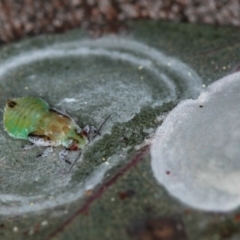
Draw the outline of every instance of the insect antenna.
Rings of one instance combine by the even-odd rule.
[[[97,135],[101,135],[100,132],[100,131],[110,117],[112,115],[110,114],[104,121],[101,125],[96,131],[96,135],[94,135],[92,139],[94,139]],[[75,164],[76,164],[77,160],[81,157],[82,151],[82,149],[78,155],[69,169],[68,173],[70,173],[70,172]]]
[[[91,139],[94,139],[97,135],[101,135],[100,131],[101,131],[102,128],[108,120],[110,118],[111,114],[109,114],[109,115],[104,121],[101,125],[96,131],[96,135],[92,137],[94,138]]]
[[[81,149],[78,155],[69,169],[68,173],[70,173],[70,172],[77,161],[81,156],[82,152],[82,151]]]

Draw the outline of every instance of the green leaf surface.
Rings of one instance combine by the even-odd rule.
[[[16,44],[0,47],[0,109],[4,108],[7,99],[26,96],[39,97],[49,103],[51,107],[67,110],[68,114],[77,119],[79,126],[92,125],[99,127],[110,113],[112,117],[107,121],[98,137],[83,149],[83,156],[73,167],[71,172],[67,173],[70,166],[57,158],[61,147],[57,148],[46,158],[35,158],[45,149],[39,148],[26,151],[21,147],[28,142],[11,138],[0,125],[0,213],[1,217],[0,228],[0,239],[82,239],[86,240],[165,239],[227,239],[236,239],[240,237],[238,210],[232,213],[216,214],[193,209],[174,198],[155,179],[152,172],[149,148],[156,127],[160,125],[168,113],[182,100],[190,98],[196,99],[204,87],[237,69],[239,62],[239,30],[231,27],[220,28],[204,26],[177,24],[149,21],[132,22],[132,32],[126,36],[108,36],[98,39],[92,39],[82,30],[76,30],[60,35],[39,37],[25,40]],[[71,160],[76,156],[71,152]],[[4,114],[0,112],[2,120]]]

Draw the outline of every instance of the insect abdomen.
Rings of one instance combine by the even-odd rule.
[[[19,98],[8,100],[5,108],[4,117],[4,127],[7,132],[11,136],[15,138],[26,139],[28,138],[28,134],[35,131],[39,128],[39,123],[41,118],[43,114],[49,111],[49,105],[44,101],[42,99],[29,97]]]

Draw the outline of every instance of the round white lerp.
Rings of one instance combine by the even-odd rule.
[[[152,167],[154,175],[159,182],[166,187],[170,194],[174,196],[186,204],[198,209],[213,211],[229,211],[237,208],[240,204],[240,73],[239,72],[227,76],[207,87],[196,100],[186,100],[180,103],[168,116],[163,123],[157,130],[151,146]]]

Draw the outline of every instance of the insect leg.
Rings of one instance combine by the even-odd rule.
[[[29,150],[34,148],[37,147],[36,145],[32,143],[33,144],[28,144],[21,147],[25,150]]]
[[[70,173],[73,167],[77,161],[81,156],[82,154],[82,150],[80,150],[78,155],[73,163],[70,168],[68,172],[69,173]]]
[[[100,134],[97,129],[93,126],[86,125],[83,129],[82,131],[86,134],[89,141],[91,141],[94,137],[95,139],[96,135],[100,135]]]
[[[64,149],[60,151],[59,154],[59,159],[64,161],[69,164],[71,164],[71,162],[69,161],[67,156],[69,155],[69,150],[65,149]]]
[[[42,157],[46,157],[50,154],[48,153],[51,153],[53,152],[53,148],[51,147],[47,147],[44,151],[43,153],[38,155],[37,158]]]

